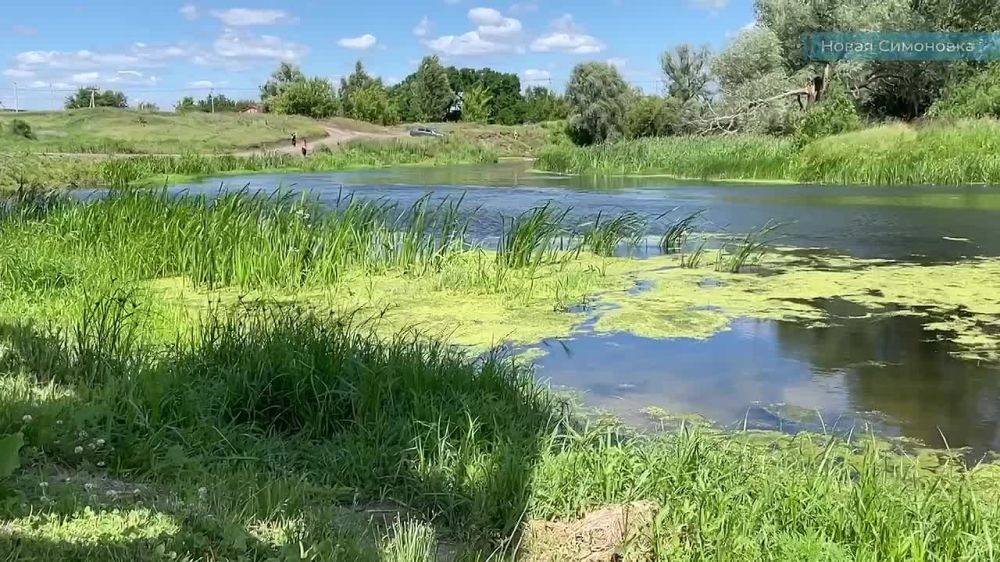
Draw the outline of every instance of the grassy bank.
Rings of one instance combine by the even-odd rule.
[[[178,156],[150,155],[99,157],[20,154],[0,155],[0,188],[117,187],[162,185],[202,176],[279,171],[332,171],[357,168],[413,164],[429,164],[436,165],[495,162],[499,156],[488,148],[462,139],[449,138],[444,140],[434,139],[357,140],[345,143],[333,149],[320,148],[307,158],[292,154],[264,153],[252,155],[206,155],[190,152]]]
[[[996,557],[995,537],[1000,533],[1000,475],[992,464],[969,469],[943,455],[897,456],[881,440],[718,432],[703,426],[644,436],[611,422],[587,426],[575,410],[534,382],[529,366],[501,355],[470,356],[413,326],[413,320],[466,298],[478,323],[502,303],[513,315],[497,321],[497,332],[533,314],[573,315],[570,305],[599,290],[626,293],[631,284],[621,271],[659,272],[664,265],[606,256],[643,226],[629,217],[563,226],[560,212],[548,207],[506,220],[498,250],[475,247],[464,236],[468,219],[453,202],[400,209],[380,202],[349,201],[331,213],[289,196],[168,199],[152,193],[124,193],[89,205],[42,198],[29,199],[0,210],[0,455],[17,449],[20,466],[0,474],[0,492],[14,494],[14,501],[0,503],[0,550],[19,560],[250,559],[302,560],[482,560],[502,552],[530,559],[580,559],[588,549],[629,559],[981,560]],[[400,297],[402,284],[413,284],[429,306],[421,310]],[[620,537],[603,547],[580,538],[581,527]],[[166,290],[179,280],[191,288],[182,296]]]
[[[768,137],[683,137],[647,139],[583,148],[564,145],[548,148],[539,155],[538,168],[562,173],[608,175],[667,175],[684,178],[718,180],[763,180],[837,184],[879,185],[1000,183],[1000,123],[992,120],[941,122],[913,126],[899,124],[882,126],[820,139],[799,149],[791,140]]]
[[[209,153],[262,148],[287,141],[293,131],[301,137],[318,138],[325,136],[325,126],[317,120],[296,116],[225,113],[210,114],[198,112],[184,113],[156,113],[103,108],[52,112],[30,112],[0,116],[0,153],[73,153],[178,154],[192,151]],[[35,140],[7,134],[7,124],[14,119],[20,119],[30,124]]]

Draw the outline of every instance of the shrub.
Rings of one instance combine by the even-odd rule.
[[[332,85],[328,80],[320,78],[313,78],[294,82],[288,84],[281,93],[271,100],[273,111],[279,114],[287,114],[302,115],[315,118],[324,118],[334,115],[337,110],[337,103]]]
[[[816,139],[832,135],[854,131],[860,129],[862,124],[856,106],[843,87],[834,82],[823,100],[808,112],[796,131],[796,139],[800,145],[804,145]]]
[[[945,95],[933,105],[929,113],[934,116],[961,118],[974,118],[987,117],[1000,118],[1000,63],[996,63],[984,71],[974,75],[946,91]]]
[[[34,139],[36,138],[30,126],[26,121],[19,119],[13,119],[8,126],[10,134],[28,139]]]
[[[642,96],[629,105],[627,112],[628,131],[631,138],[664,136],[678,133],[680,129],[681,113],[680,102],[675,98],[665,98],[657,96]]]

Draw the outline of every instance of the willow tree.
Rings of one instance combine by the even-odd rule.
[[[627,132],[626,107],[630,91],[628,86],[614,66],[596,62],[578,64],[573,70],[567,87],[565,98],[571,110],[568,119],[567,132],[577,144],[591,144],[608,140],[616,140],[625,136]]]

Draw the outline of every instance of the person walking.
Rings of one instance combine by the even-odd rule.
[[[292,146],[295,147],[297,144],[297,133],[295,132],[294,131],[291,135]]]
[[[304,138],[302,141],[301,152],[303,157],[307,157],[308,149],[307,142]]]

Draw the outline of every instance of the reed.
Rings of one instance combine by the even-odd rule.
[[[648,221],[644,216],[629,210],[607,219],[600,212],[594,220],[581,226],[582,232],[582,244],[595,254],[603,256],[612,256],[622,247],[626,252],[630,252],[641,245],[648,228]]]

